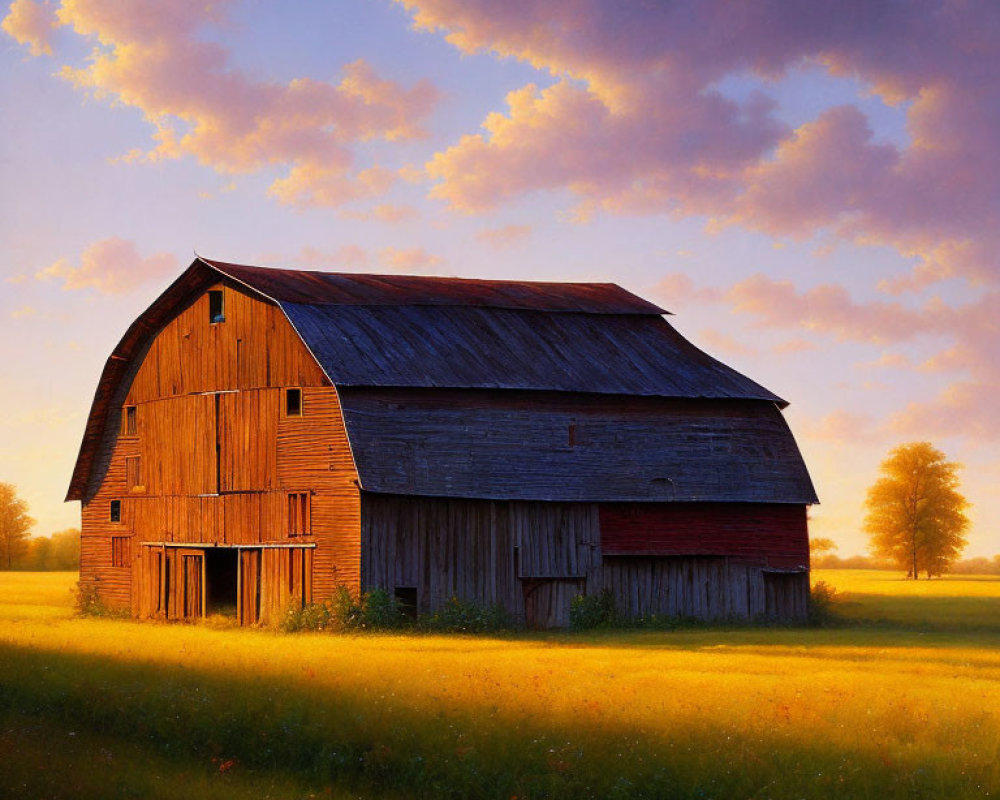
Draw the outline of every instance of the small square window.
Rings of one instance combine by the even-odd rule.
[[[137,435],[137,406],[133,405],[125,405],[122,423],[122,435],[133,436]]]
[[[303,412],[302,405],[302,393],[301,389],[296,388],[292,389],[286,389],[286,416],[302,416]]]
[[[225,322],[224,295],[222,290],[211,290],[208,292],[209,298],[209,320],[211,324]]]
[[[121,500],[110,500],[110,509],[109,518],[110,522],[117,523],[121,523]]]

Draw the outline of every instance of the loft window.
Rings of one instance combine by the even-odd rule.
[[[122,505],[121,500],[111,500],[110,505],[109,518],[110,522],[117,523],[121,523],[121,513]]]
[[[211,324],[225,322],[224,298],[223,291],[219,290],[211,290],[208,292],[209,298],[209,320]]]
[[[122,434],[128,436],[133,436],[137,435],[137,406],[133,405],[126,405],[124,408],[124,414],[122,424]]]
[[[310,506],[310,493],[306,492],[288,493],[288,535],[292,537],[300,535],[309,535],[311,531]]]
[[[117,567],[124,567],[128,566],[130,554],[130,537],[124,536],[116,537],[111,538],[112,548],[112,566]]]
[[[132,490],[142,486],[141,475],[141,464],[140,457],[125,457],[126,486],[128,490]]]
[[[292,389],[286,389],[286,416],[302,416],[302,393],[301,389],[296,388]]]

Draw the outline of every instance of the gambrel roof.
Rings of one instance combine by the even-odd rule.
[[[805,466],[779,410],[787,404],[781,398],[691,345],[663,317],[667,312],[613,284],[524,282],[310,272],[236,265],[199,257],[130,328],[107,363],[95,399],[67,499],[82,499],[108,414],[131,364],[168,320],[209,286],[227,280],[278,306],[338,391],[363,490],[426,495],[572,501],[740,501],[810,503],[816,500]],[[563,438],[571,425],[580,445],[568,448]]]

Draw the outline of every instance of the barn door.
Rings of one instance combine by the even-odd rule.
[[[538,629],[568,627],[570,606],[573,598],[585,592],[586,579],[521,579],[524,597],[525,621],[527,628]]]
[[[239,566],[238,617],[241,625],[253,625],[259,621],[260,611],[260,587],[261,553],[260,549],[244,549],[239,552]]]
[[[163,548],[146,545],[142,549],[138,563],[136,588],[136,594],[138,601],[138,614],[141,618],[160,617],[165,616],[166,610],[166,586],[165,575],[166,563]]]
[[[182,603],[183,617],[189,619],[203,617],[205,613],[205,560],[203,552],[183,550],[179,554],[181,565],[180,575],[182,584]]]

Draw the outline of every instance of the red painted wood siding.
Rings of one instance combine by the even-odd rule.
[[[806,506],[802,505],[780,504],[675,503],[671,504],[602,504],[599,510],[602,554],[607,555],[719,555],[774,568],[808,567],[809,561]]]

